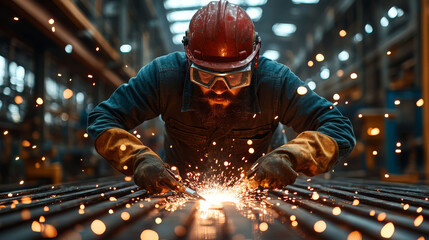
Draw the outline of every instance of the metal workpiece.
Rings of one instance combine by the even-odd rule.
[[[351,179],[339,179],[327,180],[316,178],[298,178],[296,183],[283,189],[267,190],[255,190],[238,194],[234,199],[221,194],[231,194],[234,189],[218,192],[219,196],[207,194],[206,189],[196,189],[206,200],[197,200],[193,197],[180,193],[172,193],[161,195],[150,195],[144,190],[138,188],[130,178],[113,177],[98,180],[20,190],[12,192],[0,193],[0,239],[36,239],[47,238],[70,239],[303,239],[423,239],[429,235],[428,211],[429,205],[429,190],[428,186],[399,184]]]

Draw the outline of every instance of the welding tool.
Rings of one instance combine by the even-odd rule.
[[[172,189],[179,192],[184,193],[195,198],[199,200],[207,200],[200,195],[194,190],[186,186],[180,181],[182,181],[182,177],[181,179],[180,175],[174,173],[171,169],[167,168],[166,168],[168,173],[173,176],[173,177],[179,181],[180,185],[177,186],[177,189]]]

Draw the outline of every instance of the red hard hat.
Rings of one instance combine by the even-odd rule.
[[[203,7],[197,11],[191,20],[189,28],[183,41],[188,60],[200,66],[210,69],[224,71],[239,68],[244,66],[255,60],[255,67],[256,69],[260,46],[260,39],[255,31],[253,22],[244,10],[238,6],[222,0],[218,2],[214,1]]]

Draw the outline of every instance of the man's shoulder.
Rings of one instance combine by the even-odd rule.
[[[257,70],[260,75],[268,75],[272,77],[279,77],[284,76],[284,74],[290,69],[285,65],[277,62],[262,56],[261,56],[259,60],[258,68]]]
[[[185,70],[186,62],[186,56],[184,52],[174,52],[169,54],[158,57],[152,61],[157,65],[157,66],[160,71],[171,70],[177,70],[181,71]]]

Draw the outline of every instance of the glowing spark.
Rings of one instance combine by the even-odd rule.
[[[122,212],[121,215],[122,220],[126,221],[130,219],[130,214],[127,212]]]
[[[388,238],[392,237],[393,233],[394,235],[395,228],[392,222],[387,223],[383,228],[382,228],[380,233],[383,238]]]
[[[215,147],[216,143],[216,142],[212,142],[212,143]]]
[[[85,208],[84,204],[81,204],[80,207],[80,209],[84,210]]]
[[[310,68],[311,67],[314,65],[314,62],[310,60],[309,60],[307,64]]]
[[[423,221],[423,217],[424,216],[420,215],[414,220],[414,226],[416,227],[420,226]]]
[[[158,240],[159,238],[158,233],[154,231],[149,229],[144,230],[141,234],[140,237],[141,240],[149,240],[147,239],[154,240]]]
[[[400,103],[400,100],[395,100],[394,103],[396,105],[400,105],[401,101]]]
[[[290,218],[291,221],[295,221],[296,220],[296,216],[295,215],[291,215]]]
[[[25,184],[24,183],[24,180],[22,180],[18,183],[21,185]]]
[[[350,77],[351,79],[355,79],[359,76],[355,73],[351,73]]]
[[[99,51],[99,47],[96,47],[96,51]]]
[[[275,115],[274,120],[277,120],[278,118],[278,116],[276,116]]]
[[[54,26],[51,28],[52,33],[53,32],[57,31],[56,30]]]
[[[387,55],[391,55],[391,51],[387,51],[386,53]]]
[[[115,213],[114,212],[113,209],[109,209],[108,213],[111,214]]]
[[[341,213],[341,208],[340,207],[336,207],[332,209],[332,214],[335,215],[340,215]]]
[[[384,114],[384,117],[387,118],[389,117],[389,114],[385,113],[387,114]]]
[[[44,102],[42,98],[38,97],[36,100],[36,102],[38,105],[42,105]]]
[[[249,148],[248,152],[251,154],[255,153],[254,152],[254,148]]]
[[[318,200],[319,198],[319,194],[317,192],[313,192],[312,195],[311,199],[312,198],[314,200]]]
[[[162,219],[159,217],[158,216],[155,220],[156,225],[157,224],[161,224],[162,223]]]
[[[409,204],[405,204],[403,208],[404,210],[408,210],[409,208]]]
[[[305,95],[308,91],[306,87],[305,86],[301,86],[297,88],[297,93],[300,95]]]
[[[377,151],[373,151],[372,153],[374,156],[378,154],[378,152]]]
[[[86,138],[88,138],[88,133],[84,133],[83,137]]]
[[[422,212],[423,208],[422,210],[422,207],[418,207],[420,208],[417,208],[416,212],[418,213]]]
[[[325,231],[327,226],[326,227],[326,223],[322,220],[317,221],[314,225],[314,229],[317,233],[321,233]]]
[[[10,193],[9,192],[8,197],[12,197],[13,195],[14,194]]]
[[[358,117],[361,118],[364,116],[361,114],[359,114]]]
[[[374,216],[375,215],[375,211],[373,210],[371,210],[369,214],[370,216]]]
[[[320,53],[318,54],[317,54],[315,58],[316,58],[316,61],[321,62],[325,59],[324,55]]]
[[[416,106],[418,107],[422,107],[424,103],[424,101],[422,98],[420,99],[416,102]]]
[[[359,205],[359,200],[358,199],[354,199],[352,205],[355,206]]]
[[[378,214],[377,219],[379,221],[381,221],[385,220],[386,217],[386,213],[382,212],[383,213]]]
[[[55,21],[53,20],[55,19],[50,18],[52,19],[49,19],[48,23],[52,25],[52,23],[53,25]]]
[[[247,143],[248,145],[252,145],[253,143],[253,141],[252,140],[248,140]]]
[[[268,224],[265,222],[261,222],[263,223],[259,224],[259,230],[262,232],[266,232],[264,231],[268,230]]]
[[[401,149],[397,149],[396,148],[395,153],[401,153]]]
[[[3,132],[3,135],[7,135],[9,132],[7,130]]]
[[[19,18],[18,17],[14,17],[13,20],[18,21],[19,21]]]
[[[88,73],[87,77],[92,79],[93,77],[93,75],[89,74]]]
[[[367,133],[369,134],[367,135],[374,136],[379,135],[380,133],[380,129],[378,128],[368,128]]]
[[[333,95],[333,99],[337,101],[340,99],[340,95],[336,93],[336,94]]]
[[[31,227],[32,231],[35,232],[41,232],[42,227],[40,223],[36,221],[33,221]]]
[[[105,224],[100,220],[97,219],[95,220],[91,223],[91,230],[97,235],[101,235],[105,232],[106,228]]]
[[[294,227],[298,226],[298,222],[296,221],[292,221],[291,225]]]
[[[358,231],[354,231],[352,232],[348,235],[347,240],[362,240],[362,234]]]
[[[346,30],[340,30],[339,35],[341,37],[345,37],[347,34]]]

